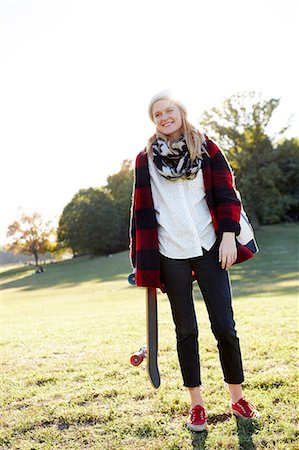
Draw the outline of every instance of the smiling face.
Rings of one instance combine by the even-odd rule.
[[[162,99],[154,103],[152,107],[152,111],[153,119],[158,131],[171,139],[175,140],[179,138],[181,134],[182,122],[182,117],[180,108],[174,103],[168,99]]]

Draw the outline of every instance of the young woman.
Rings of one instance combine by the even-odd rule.
[[[192,280],[196,278],[207,308],[212,331],[217,341],[223,374],[231,396],[230,405],[234,414],[246,418],[256,417],[258,413],[253,405],[244,398],[241,384],[244,380],[239,340],[236,334],[228,270],[233,263],[245,260],[252,256],[244,246],[236,245],[236,237],[240,232],[240,213],[241,205],[236,193],[233,174],[223,153],[207,136],[202,134],[188,122],[185,106],[166,92],[154,96],[149,105],[149,115],[156,127],[156,133],[149,139],[147,147],[136,157],[135,176],[130,229],[130,252],[132,265],[135,270],[137,286],[160,288],[169,297],[176,333],[178,354],[184,385],[188,388],[191,399],[191,411],[186,423],[189,428],[196,431],[205,430],[207,423],[207,415],[201,393],[201,381],[198,342],[198,329],[192,294]]]

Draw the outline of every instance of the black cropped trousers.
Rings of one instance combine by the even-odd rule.
[[[160,254],[161,262],[161,280],[165,287],[170,303],[176,332],[178,357],[185,387],[195,387],[201,385],[201,378],[198,339],[198,328],[193,299],[192,288],[192,270],[194,271],[208,312],[212,331],[217,341],[219,355],[225,382],[233,384],[241,384],[244,379],[239,340],[236,333],[233,315],[231,289],[229,277],[227,270],[221,268],[218,258],[219,241],[217,241],[209,251],[203,250],[203,256],[187,259],[172,259]]]

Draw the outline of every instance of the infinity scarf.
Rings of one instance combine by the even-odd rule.
[[[181,136],[179,140],[172,143],[166,142],[163,138],[159,137],[152,143],[153,160],[159,173],[168,180],[175,181],[180,178],[191,180],[195,178],[201,166],[201,160],[198,156],[195,161],[191,161],[190,156],[186,142],[185,137]]]

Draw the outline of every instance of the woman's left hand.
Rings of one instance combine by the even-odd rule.
[[[236,260],[237,258],[237,248],[235,240],[235,233],[233,232],[224,232],[222,238],[222,240],[219,247],[219,262],[221,262],[221,266],[223,270],[224,269],[228,270]]]

